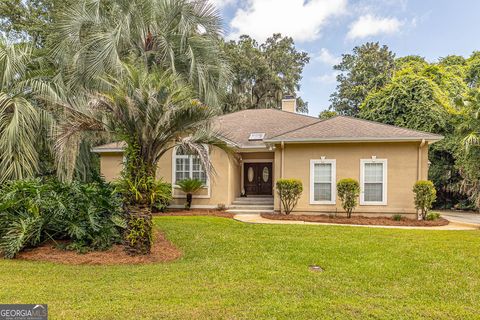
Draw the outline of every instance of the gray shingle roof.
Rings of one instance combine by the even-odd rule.
[[[442,136],[425,132],[398,127],[361,119],[343,116],[338,116],[325,120],[304,115],[287,112],[275,109],[254,109],[241,111],[221,116],[215,119],[214,127],[222,137],[241,148],[265,147],[265,142],[294,142],[309,141],[313,142],[344,141],[415,141],[424,139],[428,141],[437,141],[443,138]],[[248,141],[250,134],[255,132],[265,132],[265,138],[261,141]]]
[[[215,119],[213,123],[213,128],[218,132],[220,136],[236,145],[236,146],[246,148],[265,147],[264,141],[249,141],[250,133],[265,133],[264,140],[295,129],[318,122],[318,118],[308,116],[274,109],[250,109],[220,116]]]
[[[337,116],[326,120],[321,120],[312,124],[294,130],[290,130],[264,140],[273,142],[278,141],[372,141],[412,141],[424,139],[428,141],[437,141],[443,138],[441,135],[434,134],[380,123],[351,117],[341,116]]]
[[[440,135],[398,127],[361,119],[343,116],[338,116],[325,120],[305,115],[293,113],[275,109],[250,109],[216,117],[213,121],[213,128],[221,138],[239,148],[266,148],[266,143],[287,142],[320,142],[385,141],[419,141],[424,140],[434,142],[444,138]],[[107,152],[122,151],[125,143],[117,142],[93,148],[93,152]],[[263,141],[256,140],[252,141],[248,139],[252,133],[266,133]]]

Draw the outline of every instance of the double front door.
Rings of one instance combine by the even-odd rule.
[[[244,187],[246,195],[272,195],[272,163],[244,163]]]

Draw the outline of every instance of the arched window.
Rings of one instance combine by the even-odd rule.
[[[179,181],[187,179],[197,179],[203,182],[205,186],[208,184],[208,178],[205,170],[202,164],[198,155],[192,154],[187,152],[183,149],[179,147],[175,149],[173,162],[174,164],[174,179],[173,183],[174,185]]]

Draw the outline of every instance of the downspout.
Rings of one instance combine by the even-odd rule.
[[[426,143],[425,139],[422,139],[422,140],[419,146],[418,151],[418,157],[417,177],[417,181],[422,179],[422,149],[423,147]]]
[[[281,166],[280,179],[283,179],[284,175],[284,141],[281,141]],[[279,202],[280,214],[282,213],[282,203],[280,197],[279,198]]]

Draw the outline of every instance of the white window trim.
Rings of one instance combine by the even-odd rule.
[[[361,159],[360,162],[360,205],[387,205],[387,175],[388,171],[387,166],[388,164],[387,159]],[[382,197],[383,201],[364,201],[365,180],[364,182],[365,175],[364,171],[367,163],[383,163],[383,170],[382,193]]]
[[[311,159],[310,162],[310,204],[322,204],[335,205],[336,203],[336,159]],[[332,165],[332,174],[331,191],[332,201],[314,201],[314,168],[316,164],[323,164],[328,163]]]
[[[191,156],[187,155],[177,155],[177,151],[178,147],[174,147],[173,149],[172,158],[172,192],[173,198],[186,198],[186,195],[175,195],[174,189],[178,189],[179,187],[176,183],[176,159],[179,158],[187,158]],[[203,195],[193,195],[193,198],[202,198],[207,199],[205,198],[210,198],[211,187],[210,184],[210,178],[208,173],[206,173],[206,179],[207,177],[206,183],[202,188],[207,190],[207,194]],[[191,159],[190,164],[190,172],[192,175],[193,169],[193,162]],[[207,144],[203,147],[208,148]]]

